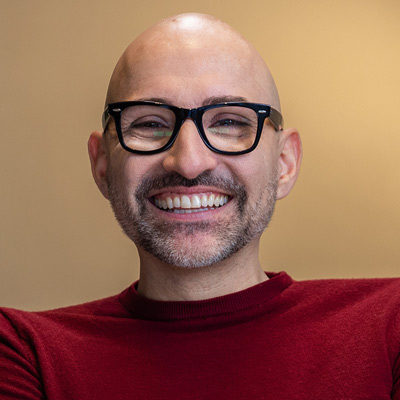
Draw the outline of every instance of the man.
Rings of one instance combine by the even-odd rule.
[[[272,216],[275,200],[287,196],[296,181],[301,159],[299,132],[290,128],[283,129],[278,93],[269,70],[253,47],[229,26],[207,15],[186,14],[164,20],[144,32],[125,51],[114,70],[107,95],[102,132],[93,132],[89,140],[89,152],[94,179],[104,196],[109,199],[119,223],[138,248],[141,263],[139,281],[117,296],[82,305],[52,311],[29,313],[8,309],[3,311],[0,334],[0,399],[51,399],[197,399],[214,398],[245,399],[400,399],[400,282],[395,279],[340,281],[295,282],[285,273],[265,275],[258,259],[259,238]]]

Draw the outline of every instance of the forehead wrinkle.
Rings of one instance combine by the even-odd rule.
[[[205,99],[199,106],[204,106],[224,103],[233,102],[248,102],[247,98],[240,96],[235,96],[227,95],[225,96],[212,96]],[[173,105],[175,106],[174,102],[170,99],[165,97],[141,97],[139,98],[134,98],[133,101],[147,101],[165,104],[168,105]]]

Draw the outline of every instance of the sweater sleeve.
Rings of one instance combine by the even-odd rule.
[[[7,314],[0,310],[0,398],[3,400],[17,399],[36,400],[45,398],[42,388],[40,376],[34,352],[26,339],[22,337],[15,325],[8,317]]]
[[[400,400],[400,354],[398,354],[395,363],[393,370],[393,384],[392,399],[395,400]]]
[[[392,322],[390,331],[389,333],[390,337],[395,339],[389,340],[391,352],[393,355],[392,365],[393,385],[391,396],[392,400],[400,400],[400,307],[398,302],[391,313],[390,317],[390,321]],[[395,293],[399,293],[398,288],[395,292]]]

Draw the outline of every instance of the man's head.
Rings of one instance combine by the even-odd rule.
[[[253,46],[227,24],[209,15],[197,14],[184,14],[166,19],[151,27],[136,38],[126,50],[118,62],[111,78],[106,99],[106,104],[132,98],[132,93],[137,92],[140,86],[146,88],[146,93],[152,89],[159,93],[158,81],[176,75],[182,97],[195,89],[200,89],[205,83],[213,85],[216,93],[226,94],[226,88],[219,88],[219,82],[215,80],[214,74],[218,71],[221,75],[229,75],[231,82],[231,93],[237,92],[236,84],[240,85],[242,80],[251,80],[255,91],[254,98],[248,100],[255,102],[265,102],[280,110],[279,96],[273,79],[263,60]],[[195,75],[201,75],[203,80],[196,87]],[[191,107],[196,107],[200,103],[196,103]],[[168,86],[168,81],[163,83]]]
[[[105,133],[96,132],[91,135],[89,145],[93,174],[102,193],[110,200],[117,218],[126,233],[138,245],[139,253],[146,252],[167,263],[177,266],[203,266],[222,261],[246,247],[257,245],[260,236],[271,218],[276,198],[282,198],[288,194],[296,179],[301,156],[300,142],[296,130],[290,129],[277,131],[267,118],[263,124],[259,145],[250,153],[238,155],[219,154],[206,147],[192,119],[188,118],[183,123],[172,147],[165,151],[152,155],[133,154],[123,149],[118,140],[114,122],[110,119]],[[229,26],[210,16],[195,14],[185,14],[164,20],[144,32],[127,48],[114,70],[107,95],[106,104],[125,101],[152,101],[187,109],[191,109],[210,104],[236,101],[267,104],[280,111],[278,92],[271,74],[260,56],[251,45]],[[157,124],[165,124],[164,115],[157,115]],[[230,114],[223,120],[232,123]],[[154,118],[149,122],[154,125]]]

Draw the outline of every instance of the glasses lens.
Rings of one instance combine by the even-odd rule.
[[[203,127],[208,140],[212,146],[219,150],[233,152],[238,152],[246,150],[252,147],[256,139],[258,122],[257,113],[250,108],[233,106],[224,106],[207,110],[203,116]]]
[[[176,117],[174,113],[168,109],[152,105],[136,105],[124,109],[121,116],[121,129],[123,140],[126,146],[134,150],[149,151],[160,149],[167,144],[174,130]]]

